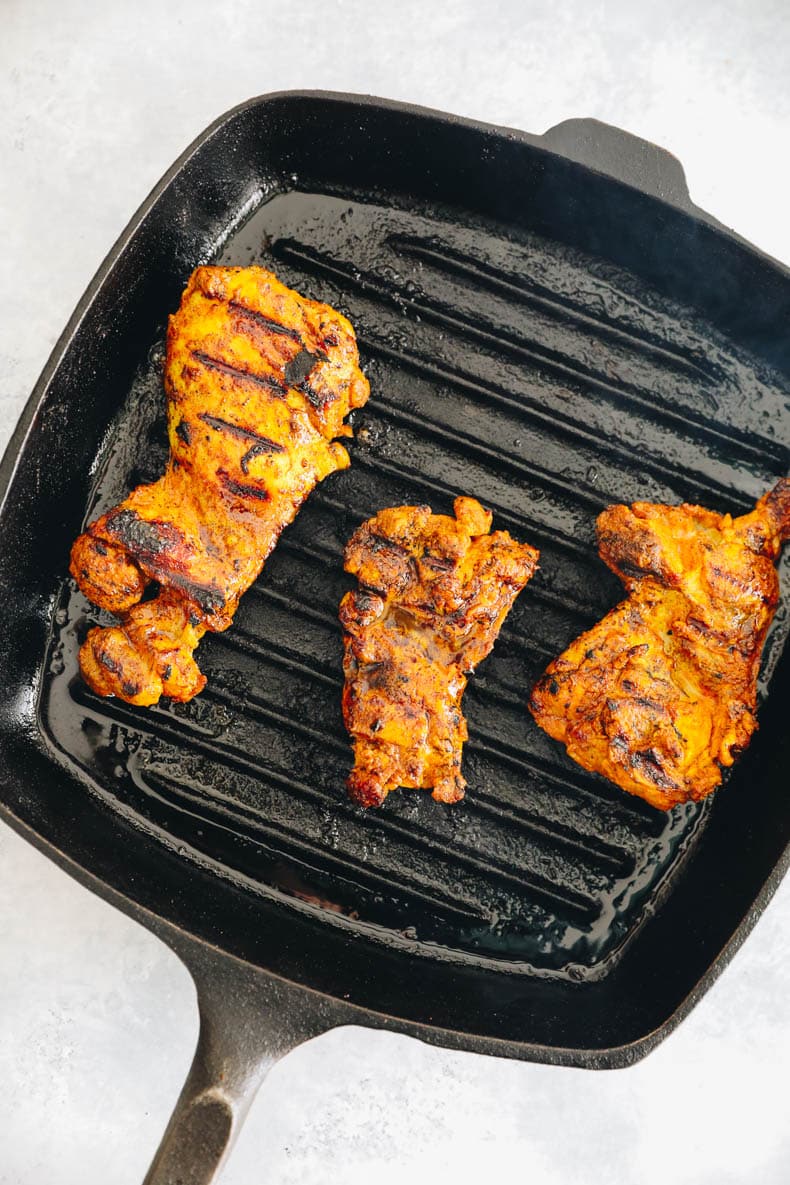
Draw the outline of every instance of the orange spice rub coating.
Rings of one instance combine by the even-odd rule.
[[[263,268],[201,267],[192,274],[178,310],[169,320],[165,374],[170,459],[164,476],[152,484],[138,487],[121,504],[92,523],[73,545],[70,570],[87,598],[120,618],[118,627],[91,629],[79,653],[83,677],[96,692],[148,706],[163,694],[177,700],[190,700],[206,683],[192,655],[204,632],[226,630],[244,592],[255,579],[284,529],[318,481],[350,464],[347,451],[334,438],[352,433],[343,418],[368,400],[369,385],[359,368],[355,334],[346,318],[326,305],[304,299]],[[156,597],[140,602],[151,581],[159,585]]]
[[[450,804],[463,798],[465,782],[461,774],[462,747],[468,731],[460,706],[468,675],[490,651],[512,603],[536,570],[538,551],[499,530],[490,535],[491,516],[476,500],[460,497],[454,503],[455,518],[433,514],[428,506],[388,508],[360,526],[345,548],[345,570],[357,576],[360,588],[345,595],[339,609],[345,637],[343,712],[346,725],[354,740],[355,766],[348,780],[349,795],[362,806],[378,806],[395,787],[430,788],[434,799]]]
[[[747,745],[756,727],[756,686],[762,647],[778,602],[779,583],[775,565],[783,541],[790,535],[790,480],[784,479],[758,502],[753,512],[735,519],[690,504],[674,507],[644,503],[611,506],[598,517],[599,554],[628,590],[628,597],[549,666],[533,691],[528,705],[536,721],[549,735],[565,744],[569,755],[587,770],[601,773],[627,791],[662,809],[705,797],[721,783],[722,772]]]

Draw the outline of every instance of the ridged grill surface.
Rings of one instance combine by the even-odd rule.
[[[688,501],[741,513],[787,468],[788,440],[777,437],[788,398],[777,379],[634,278],[556,244],[425,211],[418,213],[348,199],[291,192],[264,204],[224,248],[222,263],[263,263],[308,296],[329,300],[352,318],[372,388],[371,402],[356,418],[351,469],[321,484],[280,543],[227,633],[206,637],[197,656],[210,681],[204,693],[189,705],[139,709],[93,697],[76,676],[76,646],[97,613],[65,582],[57,611],[41,713],[52,741],[146,825],[211,857],[220,872],[258,889],[294,894],[318,907],[473,955],[502,958],[579,977],[601,974],[669,883],[702,826],[708,807],[689,806],[664,815],[576,767],[531,721],[524,706],[529,689],[548,661],[620,599],[622,589],[596,557],[594,517],[612,501]],[[342,547],[360,521],[385,505],[424,502],[445,513],[458,492],[476,496],[494,511],[496,525],[541,548],[541,570],[515,604],[493,653],[471,681],[464,702],[471,735],[464,754],[468,796],[459,807],[441,807],[421,792],[394,793],[380,811],[362,812],[344,797],[351,754],[340,716],[341,650],[336,606],[350,582],[342,570]],[[132,484],[158,476],[166,456],[160,346],[153,346],[98,466],[92,517],[118,500]],[[761,684],[764,693],[787,634],[787,616],[779,610],[767,647]]]

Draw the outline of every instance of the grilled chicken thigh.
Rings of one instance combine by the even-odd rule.
[[[345,550],[345,570],[357,576],[360,588],[345,595],[339,613],[345,632],[343,712],[346,726],[354,739],[355,765],[348,782],[350,797],[363,806],[379,806],[394,787],[431,788],[434,799],[450,804],[463,798],[465,782],[461,774],[462,745],[468,734],[460,705],[468,676],[491,649],[513,601],[536,570],[538,551],[500,531],[490,534],[491,516],[476,500],[460,497],[454,502],[455,517],[434,515],[428,506],[388,508],[361,525]]]
[[[755,729],[756,683],[763,643],[778,602],[779,584],[775,564],[783,541],[790,536],[790,480],[783,480],[759,501],[752,512],[736,519],[691,505],[675,507],[642,503],[609,507],[598,519],[599,554],[628,590],[628,597],[551,664],[532,692],[529,707],[536,721],[550,736],[564,743],[570,756],[586,769],[601,773],[626,790],[663,809],[706,796],[720,784],[723,769],[744,749]]]
[[[262,268],[199,267],[192,275],[177,313],[169,319],[165,373],[170,459],[165,473],[157,482],[136,488],[124,502],[92,523],[72,548],[71,572],[87,598],[122,619],[118,627],[91,629],[79,655],[83,675],[94,691],[143,705],[154,704],[162,694],[178,700],[190,700],[206,684],[192,654],[204,633],[228,628],[241,596],[257,576],[284,527],[292,520],[316,483],[349,463],[348,453],[335,437],[351,434],[343,419],[368,399],[369,387],[359,368],[355,335],[347,319],[328,306],[304,299]],[[153,599],[140,600],[152,581],[157,589]]]

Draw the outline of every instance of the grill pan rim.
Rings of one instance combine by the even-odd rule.
[[[552,152],[539,137],[422,108],[367,97],[307,91],[292,91],[250,99],[219,118],[186,149],[137,211],[99,269],[57,343],[28,402],[0,465],[0,486],[3,490],[0,517],[5,516],[7,499],[24,456],[35,418],[78,330],[104,284],[148,216],[197,152],[243,113],[260,106],[287,103],[321,102],[384,110],[412,118],[427,119],[527,145],[533,150],[568,161],[567,155]],[[693,990],[687,994],[669,1018],[636,1041],[581,1051],[526,1042],[510,1042],[510,1055],[573,1064],[589,1064],[609,1058],[608,1064],[626,1064],[650,1049],[688,1009],[714,979],[745,936],[776,887],[790,859],[787,847],[774,865],[746,916]],[[16,810],[8,803],[0,801],[0,815],[74,877],[154,929],[157,915],[119,890],[114,883],[72,860],[68,853],[46,835],[46,823],[32,811]],[[688,203],[682,213],[708,224],[724,238],[745,248],[751,256],[774,268],[782,279],[790,278],[790,270],[746,243]],[[464,1032],[460,1039],[463,1048],[475,1048],[477,1042],[500,1040]],[[5,707],[0,722],[5,733],[16,724]],[[387,1019],[420,1035],[415,1021]],[[5,766],[9,747],[4,741],[0,758]],[[614,180],[601,170],[608,184],[619,186],[627,183]],[[11,778],[20,777],[12,762],[6,771]],[[595,172],[585,165],[577,164],[578,169]],[[437,1037],[443,1044],[454,1043],[446,1038]],[[661,199],[648,195],[647,200],[653,202]]]

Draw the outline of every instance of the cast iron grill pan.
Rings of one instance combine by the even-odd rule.
[[[715,798],[663,814],[578,768],[529,719],[525,697],[548,661],[621,598],[623,590],[596,556],[594,518],[611,501],[687,501],[741,514],[788,469],[789,274],[691,206],[677,162],[651,146],[585,120],[563,125],[542,139],[375,101],[290,94],[253,101],[221,120],[180,160],[117,244],[54,353],[3,464],[8,490],[0,525],[3,576],[1,797],[6,816],[71,871],[171,940],[193,968],[225,955],[318,990],[329,1000],[318,1028],[355,1016],[462,1047],[590,1065],[620,1063],[650,1048],[721,966],[778,880],[786,861],[788,738],[780,707],[788,689],[786,603],[774,619],[761,674],[761,729]],[[327,300],[351,317],[372,387],[370,403],[355,415],[351,468],[319,485],[243,600],[231,630],[204,639],[198,656],[209,685],[191,704],[140,709],[92,695],[77,676],[76,651],[89,625],[103,619],[65,577],[70,544],[85,523],[162,470],[166,456],[162,371],[164,326],[194,265],[209,262],[264,265],[309,297]],[[377,811],[360,811],[344,795],[351,754],[340,716],[341,643],[336,606],[350,582],[342,570],[342,547],[359,522],[385,505],[424,502],[445,513],[458,493],[474,495],[494,511],[494,524],[541,548],[541,564],[465,694],[467,799],[447,808],[420,792],[397,792]],[[226,972],[200,972],[202,998]],[[615,177],[574,162],[585,157]]]

